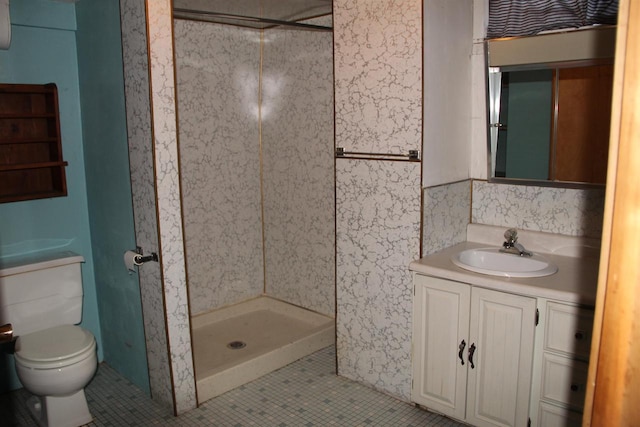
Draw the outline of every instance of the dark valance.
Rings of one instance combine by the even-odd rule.
[[[542,31],[570,28],[576,28],[598,24],[616,25],[619,0],[489,0],[489,11],[488,38],[534,35]]]

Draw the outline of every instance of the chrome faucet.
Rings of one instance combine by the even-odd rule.
[[[529,257],[532,256],[532,253],[526,250],[523,245],[517,242],[518,238],[516,229],[512,228],[507,230],[504,234],[506,240],[503,244],[503,249],[500,249],[500,252],[516,254],[516,255]]]

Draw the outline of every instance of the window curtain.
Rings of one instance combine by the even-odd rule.
[[[487,38],[493,38],[534,35],[542,31],[570,28],[575,28],[597,24],[610,24],[615,25],[617,20],[618,0],[489,0],[489,20]]]

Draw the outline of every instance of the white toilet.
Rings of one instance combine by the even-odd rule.
[[[52,254],[28,257],[4,262],[0,271],[0,324],[10,323],[13,328],[13,335],[18,337],[15,344],[15,365],[17,374],[25,389],[35,395],[26,402],[40,426],[51,427],[76,427],[92,421],[83,389],[92,378],[97,368],[96,344],[94,336],[88,331],[76,325],[81,321],[83,296],[81,270],[82,257],[71,252],[59,252]]]

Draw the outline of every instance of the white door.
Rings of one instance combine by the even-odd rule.
[[[462,421],[465,417],[465,407],[467,372],[468,363],[466,359],[471,287],[465,284],[421,275],[414,275],[415,290],[413,314],[413,374],[412,401]]]
[[[536,302],[534,298],[523,297],[479,288],[472,288],[469,346],[475,350],[472,358],[469,362],[468,381],[467,414],[466,421],[475,426],[527,426],[532,371]]]

